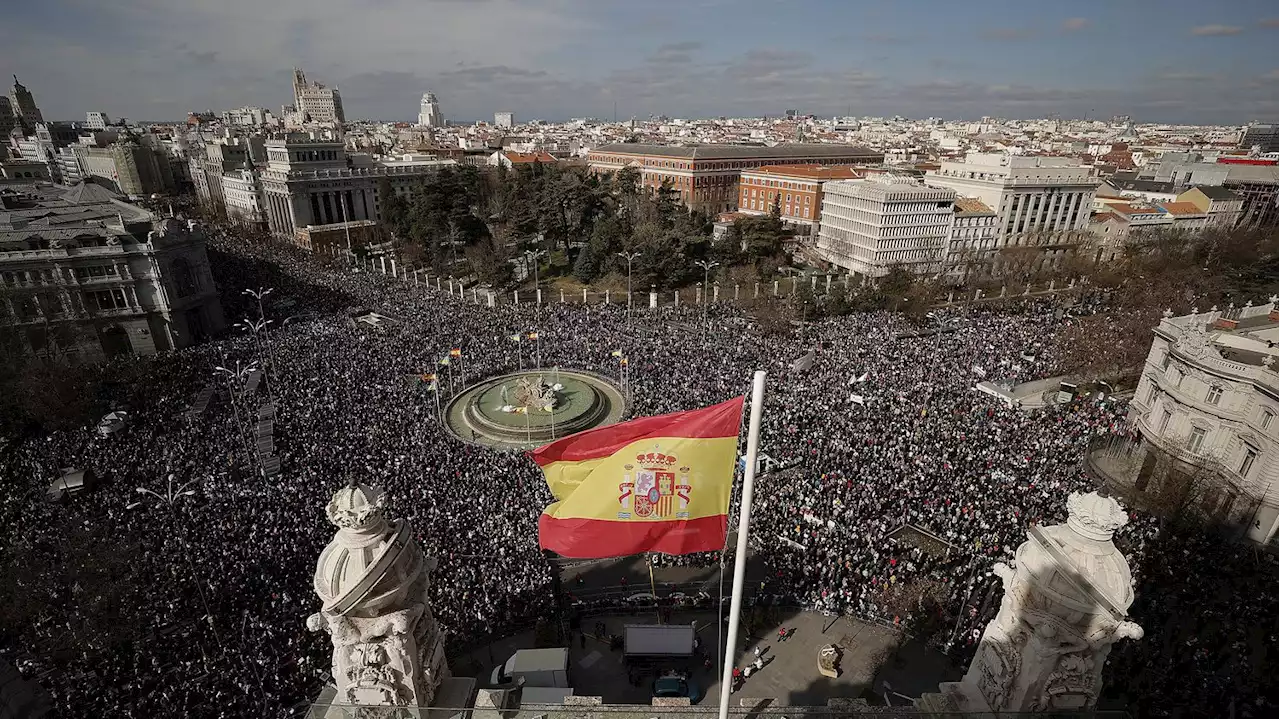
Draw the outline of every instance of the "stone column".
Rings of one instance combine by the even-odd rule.
[[[1087,711],[1095,707],[1102,684],[1102,672],[1112,645],[1123,638],[1141,639],[1144,631],[1126,616],[1133,599],[1132,579],[1127,560],[1113,544],[1113,533],[1128,522],[1128,515],[1114,499],[1096,494],[1072,493],[1067,501],[1068,517],[1066,524],[1029,527],[1028,538],[1015,552],[1015,568],[997,562],[992,569],[1002,579],[1004,594],[997,616],[986,626],[975,657],[962,681],[942,684],[938,693],[923,695],[915,704],[927,716],[950,716],[959,712],[980,714],[1061,711]]]
[[[758,299],[760,286],[759,282],[755,282],[753,290],[753,299]]]
[[[582,301],[584,305],[588,303],[588,290],[584,286],[582,293]]]
[[[712,302],[719,302],[719,294],[720,288],[718,283],[714,283],[712,289]]]
[[[734,302],[738,301],[740,297],[740,286],[737,282],[734,285]]]
[[[649,305],[650,309],[656,309],[658,306],[658,295],[655,289],[651,285],[651,289],[649,293]]]
[[[535,303],[538,307],[542,304],[542,291],[540,287],[535,290]]]
[[[831,274],[827,274],[825,278],[825,286],[824,293],[829,295],[831,290],[832,278]]]
[[[516,305],[520,304],[519,303],[519,290],[514,290],[513,293],[513,303]]]
[[[561,289],[560,292],[560,301],[563,305],[566,302],[565,293],[563,289]]]
[[[611,289],[606,289],[605,297],[604,302],[606,305],[611,303]]]
[[[488,307],[495,307],[495,301],[496,293],[492,291],[487,293],[487,303]]]
[[[397,272],[395,259],[393,257],[391,260],[391,274],[393,278],[397,277]]]
[[[774,280],[773,285],[773,293],[776,298],[779,294],[779,280]]]
[[[674,306],[679,308],[680,302],[680,291],[678,288],[674,293]]]

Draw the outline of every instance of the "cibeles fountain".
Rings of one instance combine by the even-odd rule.
[[[427,717],[426,707],[464,707],[469,701],[475,680],[452,678],[446,663],[441,632],[427,602],[429,575],[437,563],[427,559],[415,542],[407,520],[387,520],[384,515],[386,496],[380,489],[354,482],[336,491],[326,508],[326,516],[339,529],[320,555],[314,577],[314,589],[322,603],[320,611],[307,618],[308,629],[328,632],[332,642],[332,685],[325,688],[311,715],[315,719],[382,719]]]
[[[1114,499],[1094,493],[1071,493],[1067,503],[1069,518],[1065,524],[1029,528],[1028,539],[1016,550],[1014,568],[998,562],[993,569],[1003,582],[1004,594],[998,614],[985,628],[975,657],[962,681],[942,684],[938,693],[923,695],[915,705],[926,714],[1027,712],[1094,708],[1102,683],[1102,672],[1112,645],[1122,639],[1142,639],[1143,629],[1127,619],[1127,611],[1133,600],[1132,580],[1128,562],[1112,542],[1113,534],[1128,522],[1128,515]]]

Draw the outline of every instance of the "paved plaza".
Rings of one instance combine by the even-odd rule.
[[[857,698],[883,692],[886,679],[893,690],[912,697],[935,688],[940,681],[957,679],[963,672],[937,653],[927,651],[909,642],[899,648],[900,634],[889,628],[847,618],[825,616],[819,613],[782,610],[779,620],[760,627],[754,635],[742,641],[737,666],[744,667],[755,659],[754,649],[761,648],[764,668],[750,677],[732,699],[735,706],[742,698],[770,698],[775,705],[825,706],[831,698]],[[571,679],[576,695],[601,697],[606,704],[649,704],[651,697],[648,677],[633,685],[620,651],[611,651],[607,640],[595,637],[595,623],[604,622],[607,634],[621,634],[626,624],[650,624],[659,622],[656,612],[583,617],[579,626],[584,632],[574,631],[570,649]],[[705,693],[698,706],[714,706],[718,702],[720,670],[714,655],[718,640],[715,612],[674,612],[669,623],[696,622],[702,646],[710,652],[712,667],[697,667],[692,677]],[[535,647],[533,632],[527,632],[475,650],[464,656],[482,679],[518,649]],[[817,672],[817,650],[828,643],[842,648],[841,676],[828,680]],[[787,640],[778,642],[778,629],[792,630]]]

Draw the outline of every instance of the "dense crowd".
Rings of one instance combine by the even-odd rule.
[[[542,363],[617,375],[616,348],[628,355],[633,417],[699,407],[748,392],[752,369],[770,371],[761,447],[780,470],[761,477],[753,510],[753,549],[764,557],[769,579],[753,590],[756,598],[901,624],[920,620],[891,600],[895,585],[931,580],[943,588],[931,610],[947,618],[935,644],[963,657],[998,604],[989,570],[993,561],[1008,561],[1030,523],[1063,521],[1067,493],[1092,488],[1079,467],[1084,451],[1098,436],[1125,431],[1123,402],[1083,400],[1033,413],[1011,408],[972,388],[980,377],[1018,382],[1047,376],[1055,365],[1053,335],[1064,320],[1062,305],[1042,300],[996,310],[974,308],[941,313],[947,331],[922,334],[902,316],[881,312],[826,319],[782,336],[757,332],[743,313],[729,306],[712,306],[709,332],[701,332],[697,307],[626,312],[621,306],[488,306],[408,282],[322,263],[291,249],[218,237],[210,249],[228,320],[257,317],[258,307],[241,289],[275,286],[264,311],[275,322],[269,336],[281,475],[264,483],[240,468],[235,401],[244,419],[266,401],[265,386],[253,394],[226,392],[191,420],[185,414],[204,386],[226,387],[214,367],[264,360],[253,337],[239,334],[166,355],[115,362],[103,371],[138,379],[116,390],[134,417],[129,429],[110,438],[73,430],[15,441],[3,453],[1,507],[8,545],[35,550],[71,527],[91,525],[139,544],[130,561],[148,588],[128,618],[146,629],[135,640],[90,649],[54,662],[40,651],[40,640],[64,633],[57,611],[37,616],[29,646],[0,645],[3,656],[46,687],[65,716],[283,717],[317,694],[328,673],[327,637],[306,632],[303,620],[317,608],[310,579],[319,551],[333,534],[322,512],[332,491],[350,478],[382,486],[390,493],[392,515],[410,520],[425,551],[440,558],[430,597],[453,648],[529,625],[552,608],[550,567],[537,551],[537,516],[550,499],[537,468],[525,455],[465,445],[440,428],[432,398],[415,376],[439,370],[443,390],[517,367],[512,333],[538,331]],[[1250,573],[1220,577],[1224,567],[1246,569],[1220,546],[1189,545],[1174,559],[1155,553],[1156,523],[1137,514],[1119,536],[1140,586],[1135,615],[1149,639],[1116,650],[1116,665],[1143,666],[1141,687],[1109,669],[1110,693],[1152,714],[1208,715],[1234,701],[1238,712],[1275,713],[1275,596],[1273,559],[1253,563]],[[39,496],[67,465],[111,472],[114,482],[87,499],[54,506]],[[196,494],[168,504],[134,490],[140,486],[165,494],[170,476],[178,483],[195,480]],[[351,322],[358,308],[393,318],[382,330]],[[1195,613],[1197,627],[1170,636],[1178,611]],[[793,371],[793,362],[813,349],[813,367]],[[909,540],[904,525],[929,533],[932,541]],[[446,369],[437,363],[455,347],[462,356]],[[1260,625],[1271,635],[1260,644],[1248,631]],[[714,554],[674,562],[719,562]],[[1147,587],[1182,587],[1172,596]]]

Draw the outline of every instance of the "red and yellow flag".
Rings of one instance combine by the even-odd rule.
[[[449,350],[449,356],[455,358],[461,358],[462,353],[460,348],[453,348]]]
[[[637,419],[575,434],[534,450],[531,455],[543,471],[555,502],[544,510],[539,522],[539,546],[570,558],[606,558],[653,552],[675,555],[719,550],[725,545],[727,518],[744,396],[702,409]]]

